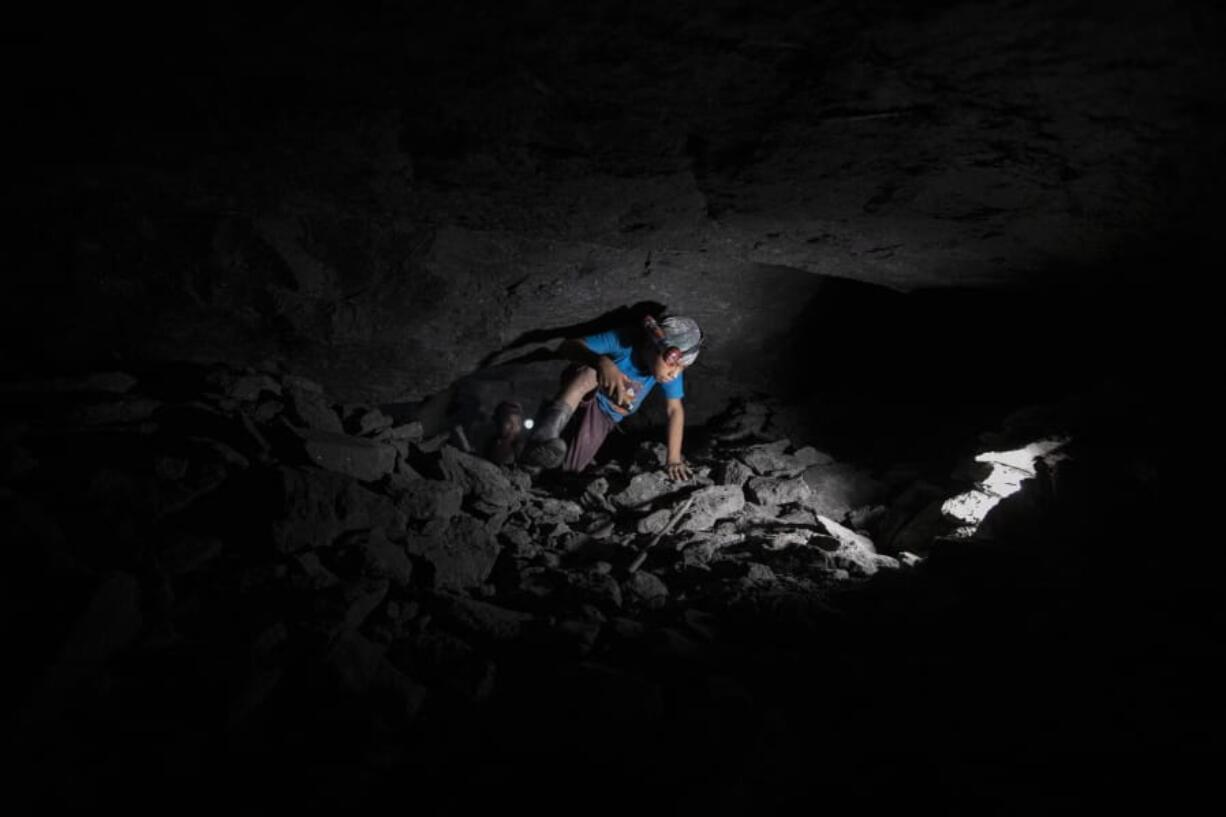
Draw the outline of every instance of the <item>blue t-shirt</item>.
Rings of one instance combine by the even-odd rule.
[[[643,400],[657,382],[652,373],[638,369],[634,362],[633,347],[633,334],[628,330],[614,330],[587,336],[581,339],[593,352],[610,358],[617,366],[620,371],[634,381],[631,386],[635,392],[632,403],[628,410],[631,415],[637,411]],[[680,399],[684,396],[683,374],[679,373],[672,381],[660,384],[665,396],[671,399]],[[602,411],[615,422],[620,422],[624,416],[614,409],[612,400],[598,389],[596,395],[597,402]]]

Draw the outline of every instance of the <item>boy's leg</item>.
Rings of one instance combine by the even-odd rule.
[[[563,388],[555,399],[543,407],[521,459],[526,465],[544,468],[554,468],[561,464],[566,452],[566,443],[561,438],[561,434],[579,404],[587,393],[593,391],[597,387],[596,371],[590,367],[575,364],[563,372]]]
[[[564,471],[579,472],[585,469],[595,456],[608,434],[615,424],[599,407],[593,393],[581,402],[576,414],[578,421],[570,437],[568,448],[561,466]]]

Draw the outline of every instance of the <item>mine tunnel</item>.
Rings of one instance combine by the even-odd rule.
[[[0,403],[0,519],[8,562],[5,607],[13,794],[30,812],[83,808],[468,812],[478,810],[741,813],[928,808],[944,813],[1042,814],[1151,796],[1169,812],[1194,796],[1220,746],[1210,680],[1221,620],[1211,538],[1193,534],[1190,521],[1208,517],[1173,440],[1213,434],[1196,407],[1215,375],[1212,300],[1199,288],[1218,264],[1223,173],[1223,12],[1213,4],[761,2],[385,3],[289,2],[18,13],[4,57],[10,111]],[[666,356],[646,327],[681,316],[702,327],[696,357],[611,426],[581,470],[532,464],[524,453],[546,436],[540,421],[583,365],[563,353],[606,333],[624,332],[635,367]],[[574,447],[580,418],[601,417],[595,405],[568,415],[557,438]],[[498,446],[507,403],[530,426]]]

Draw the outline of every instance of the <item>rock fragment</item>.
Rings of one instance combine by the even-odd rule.
[[[459,634],[474,639],[488,641],[509,641],[520,637],[524,625],[534,618],[531,614],[509,609],[495,604],[455,595],[443,595],[438,598],[438,611],[450,627],[454,627]]]
[[[367,409],[359,409],[350,421],[350,428],[353,433],[364,436],[375,435],[393,426],[394,420],[376,407]]]
[[[134,424],[149,420],[162,405],[160,401],[148,397],[132,396],[109,401],[83,405],[76,408],[69,417],[71,421],[84,426],[98,426]]]
[[[754,474],[753,469],[736,459],[729,458],[720,462],[715,469],[714,473],[715,483],[722,485],[730,485],[743,486]]]
[[[481,522],[465,514],[460,514],[443,530],[431,535],[409,534],[406,544],[409,553],[422,558],[432,566],[434,584],[437,588],[460,590],[478,586],[487,581],[500,550],[495,538],[490,536]]]
[[[635,475],[624,490],[610,497],[611,501],[618,507],[626,509],[641,507],[674,491],[675,487],[665,474],[659,471],[651,471]]]
[[[648,607],[652,608],[661,607],[666,603],[669,593],[667,586],[659,577],[649,571],[639,570],[623,583],[623,592],[624,596],[631,598]]]
[[[797,502],[803,502],[809,499],[812,491],[802,477],[786,478],[756,477],[747,482],[746,493],[756,502],[763,505],[779,505]]]
[[[388,483],[388,491],[395,499],[397,507],[410,519],[424,521],[437,520],[449,520],[460,512],[464,491],[461,486],[451,481],[407,478],[397,474],[390,477]]]
[[[352,476],[362,481],[373,482],[391,473],[396,464],[396,450],[390,446],[364,439],[327,431],[306,431],[303,436],[303,446],[306,456],[314,463],[323,468]]]
[[[831,555],[835,565],[863,575],[873,575],[881,566],[890,564],[878,557],[874,543],[867,537],[859,534],[827,517],[819,515],[819,520],[827,530],[839,543],[839,547]],[[894,566],[898,565],[896,560],[890,559]]]
[[[545,498],[538,501],[540,511],[546,519],[570,523],[577,522],[583,515],[583,508],[577,503],[572,501],[552,498]]]
[[[742,452],[740,456],[744,463],[760,475],[777,475],[781,474],[794,475],[798,474],[802,471],[804,466],[796,459],[784,453],[778,445],[769,444],[751,447]]]
[[[304,378],[294,377],[285,377],[283,386],[283,390],[290,416],[299,426],[309,429],[340,434],[344,431],[341,419],[331,407],[318,384]]]
[[[760,563],[751,562],[746,565],[747,569],[745,580],[752,583],[763,583],[774,582],[777,578],[775,572],[767,565]]]
[[[804,474],[804,480],[813,490],[806,504],[817,513],[838,520],[843,520],[851,510],[872,502],[881,494],[881,485],[866,471],[850,464],[833,462],[809,467]]]
[[[663,530],[671,516],[672,512],[670,508],[662,508],[651,513],[635,522],[635,531],[641,534],[652,534],[657,533]]]
[[[224,385],[226,395],[232,399],[246,403],[253,403],[258,401],[266,394],[278,397],[282,396],[282,387],[276,380],[267,374],[258,373],[235,377]]]
[[[817,465],[823,465],[835,462],[834,458],[812,446],[805,446],[794,452],[792,456],[803,467],[808,468]]]
[[[521,492],[511,482],[502,468],[487,460],[464,452],[449,445],[441,447],[441,467],[448,479],[463,487],[466,495],[472,496],[494,506],[515,509],[521,505]]]
[[[745,507],[745,495],[740,487],[733,485],[718,485],[700,489],[692,494],[693,502],[688,513],[678,526],[680,531],[701,531],[710,530],[718,520],[736,515]]]
[[[375,577],[386,578],[401,587],[408,586],[412,578],[412,564],[403,545],[390,541],[382,531],[376,531],[364,538],[363,545],[367,573]]]
[[[222,551],[222,541],[213,536],[195,535],[186,535],[177,539],[158,554],[159,565],[172,576],[183,575],[197,570],[220,555]]]
[[[392,531],[403,530],[406,520],[404,515],[389,498],[364,488],[350,477],[332,472],[291,468],[282,466],[272,473],[273,486],[271,503],[275,509],[272,527],[273,546],[283,554],[326,546],[343,532],[367,528],[379,528]]]

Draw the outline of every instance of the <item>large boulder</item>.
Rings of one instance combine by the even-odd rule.
[[[501,548],[480,521],[465,514],[460,514],[443,530],[430,534],[411,534],[407,537],[406,546],[409,553],[421,558],[433,568],[433,583],[438,588],[460,590],[478,586],[487,581]]]
[[[282,466],[272,473],[273,488],[272,504],[275,509],[272,524],[273,547],[284,554],[326,546],[343,532],[363,529],[382,529],[392,532],[403,530],[407,519],[389,498],[362,487],[351,477],[327,471],[290,468]]]
[[[512,483],[503,469],[489,461],[447,445],[441,448],[441,467],[445,476],[463,488],[466,495],[471,496],[489,506],[514,509],[522,504],[522,492]]]
[[[290,417],[300,427],[321,431],[339,433],[344,431],[341,419],[332,408],[324,394],[320,385],[305,378],[288,376],[283,381],[283,391]]]
[[[408,585],[412,578],[412,564],[403,545],[389,540],[382,531],[374,531],[362,541],[366,573],[379,578],[387,578],[397,585],[403,587]]]
[[[304,451],[312,462],[326,469],[349,475],[363,481],[373,482],[391,473],[396,465],[396,449],[389,445],[334,432],[310,430],[302,434]]]
[[[419,521],[448,520],[460,512],[464,491],[463,487],[452,481],[405,477],[397,474],[390,477],[388,483],[388,490],[395,498],[397,507],[410,519]]]

